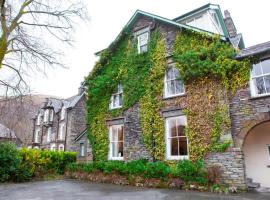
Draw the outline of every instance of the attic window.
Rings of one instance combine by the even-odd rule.
[[[146,28],[141,30],[137,32],[136,32],[138,43],[138,51],[139,55],[141,53],[147,52],[148,48],[149,34],[149,28]]]

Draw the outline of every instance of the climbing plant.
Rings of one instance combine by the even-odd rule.
[[[106,160],[108,156],[108,147],[109,145],[108,130],[106,126],[106,119],[121,115],[122,115],[124,111],[140,101],[140,99],[144,98],[148,95],[151,100],[157,92],[152,93],[152,89],[155,89],[154,84],[151,87],[148,83],[149,80],[160,79],[165,70],[156,71],[159,67],[156,62],[162,59],[163,55],[163,69],[165,66],[165,46],[160,33],[157,31],[152,32],[148,52],[141,54],[137,54],[137,42],[131,38],[129,32],[123,31],[117,44],[113,44],[104,52],[101,55],[100,61],[97,62],[93,70],[86,79],[87,88],[87,117],[89,125],[89,137],[93,150],[94,158],[97,160]],[[109,108],[110,98],[119,83],[122,83],[124,94],[123,108],[111,110]],[[143,139],[148,150],[151,151],[152,146],[149,146],[149,130],[145,129],[143,132]],[[151,110],[151,101],[143,105],[143,109],[147,110]],[[142,120],[142,124],[147,123],[147,121]],[[155,125],[153,124],[150,126],[154,129]],[[162,86],[159,83],[159,90]],[[155,108],[157,112],[159,108]]]
[[[230,144],[230,142],[220,143],[219,140],[222,134],[229,131],[231,123],[228,110],[229,102],[237,89],[245,87],[249,79],[249,69],[250,65],[247,60],[241,61],[235,60],[236,52],[229,44],[218,37],[211,37],[191,31],[183,30],[176,38],[174,43],[173,52],[174,61],[176,61],[176,67],[180,70],[181,77],[184,81],[186,86],[186,106],[185,110],[188,120],[188,126],[186,132],[189,142],[189,153],[192,160],[202,159],[206,153],[210,151],[216,151],[225,150]]]
[[[163,80],[166,70],[167,64],[165,39],[161,33],[157,30],[151,33],[151,38],[149,43],[147,52],[140,54],[137,53],[137,40],[131,36],[130,32],[124,29],[116,42],[112,43],[108,49],[102,52],[99,60],[92,71],[86,79],[87,91],[87,119],[89,126],[89,137],[92,147],[95,160],[107,160],[109,143],[108,132],[106,125],[106,119],[122,115],[129,108],[138,103],[140,110],[139,114],[142,133],[143,144],[155,160],[165,160],[164,120],[160,113],[162,108],[166,106],[166,101],[162,100],[163,86]],[[190,31],[182,30],[176,37],[173,46],[173,58],[185,84],[186,95],[182,97],[176,97],[174,103],[183,105],[184,111],[187,116],[188,124],[186,131],[189,143],[189,155],[192,160],[197,160],[203,158],[206,153],[210,151],[224,150],[230,143],[220,144],[219,140],[223,132],[229,131],[231,122],[228,113],[228,102],[236,90],[246,85],[249,77],[249,61],[239,61],[235,60],[235,50],[225,41],[218,37],[213,37]],[[119,83],[123,86],[123,92],[124,103],[121,109],[110,110],[109,106],[111,95],[116,90]]]

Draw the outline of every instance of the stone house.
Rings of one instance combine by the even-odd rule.
[[[71,151],[80,152],[80,143],[75,143],[75,138],[82,132],[86,129],[86,122],[85,117],[86,113],[85,106],[85,97],[83,85],[79,89],[78,94],[66,99],[47,98],[40,109],[36,116],[33,120],[33,129],[32,148],[65,151]],[[86,156],[84,153],[83,157]],[[80,156],[80,154],[77,155]]]
[[[219,5],[208,4],[172,20],[139,10],[131,17],[126,26],[129,31],[131,41],[137,45],[138,55],[148,51],[148,45],[154,31],[158,29],[165,39],[167,68],[165,74],[163,84],[163,94],[161,98],[162,106],[158,111],[157,115],[161,118],[163,138],[161,142],[165,147],[163,152],[165,160],[173,160],[190,159],[191,143],[187,135],[186,128],[191,124],[184,108],[189,106],[192,87],[196,87],[199,93],[197,96],[205,96],[203,100],[196,103],[201,106],[213,96],[206,96],[208,86],[197,86],[192,83],[188,85],[181,81],[179,70],[175,66],[173,58],[173,44],[176,39],[177,33],[186,30],[212,36],[216,34],[220,35],[220,39],[229,43],[232,48],[241,50],[235,59],[240,61],[247,58],[251,60],[252,66],[250,84],[246,87],[237,91],[235,96],[229,102],[223,88],[217,87],[213,84],[209,84],[216,88],[214,95],[219,96],[219,104],[225,104],[229,110],[227,114],[231,120],[231,127],[222,137],[231,138],[233,141],[230,148],[225,153],[210,152],[206,155],[205,160],[206,165],[219,164],[223,170],[222,177],[224,182],[245,190],[248,184],[252,186],[252,180],[259,183],[264,187],[270,187],[270,178],[265,177],[269,175],[270,153],[270,138],[268,137],[270,109],[268,104],[270,88],[268,78],[270,67],[270,63],[267,59],[270,51],[270,43],[261,44],[245,49],[242,35],[238,33],[229,12],[225,11],[223,16]],[[100,153],[104,153],[104,149],[108,150],[105,154],[108,160],[122,160],[126,161],[143,158],[154,160],[156,151],[160,151],[155,136],[150,134],[150,144],[146,144],[143,134],[142,115],[142,105],[138,101],[130,107],[121,111],[126,98],[125,89],[120,81],[115,91],[111,93],[111,97],[108,103],[109,112],[120,110],[117,114],[104,114],[93,120],[92,129],[100,128],[89,133],[97,139],[91,142],[93,155],[93,160]],[[119,42],[121,33],[112,44],[115,45]],[[100,136],[105,125],[106,131],[105,137]],[[207,131],[208,124],[198,124],[203,128]],[[199,140],[203,140],[209,136],[205,133]],[[208,105],[205,109],[205,115],[212,106]],[[100,143],[104,140],[109,140],[103,147]],[[104,51],[100,51],[96,55],[101,56]],[[82,136],[76,138],[77,142],[84,137]],[[92,94],[86,93],[90,99]],[[99,68],[92,73],[98,73]]]

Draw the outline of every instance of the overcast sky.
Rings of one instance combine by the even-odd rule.
[[[88,7],[90,19],[90,23],[82,23],[78,24],[75,35],[76,42],[73,48],[66,49],[66,62],[69,69],[53,69],[47,70],[47,77],[41,76],[36,76],[31,79],[31,88],[33,93],[44,94],[67,98],[76,94],[81,81],[83,81],[85,76],[91,71],[96,60],[94,53],[105,48],[112,42],[134,13],[138,9],[145,11],[171,19],[197,8],[208,3],[219,4],[223,12],[227,9],[231,14],[238,32],[243,34],[246,47],[265,42],[270,40],[270,28],[269,24],[270,14],[269,10],[270,4],[269,0],[248,1],[240,0],[217,0],[215,1],[203,0],[118,0],[85,0],[85,3]]]

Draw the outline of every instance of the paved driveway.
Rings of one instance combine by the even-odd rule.
[[[137,199],[142,200],[203,200],[225,200],[230,199],[253,200],[253,199],[260,200],[270,200],[270,194],[249,194],[249,193],[237,195],[223,195],[207,193],[192,192],[188,192],[176,190],[158,189],[139,188],[133,187],[121,186],[105,184],[97,184],[72,180],[55,180],[53,181],[43,181],[26,183],[16,184],[0,184],[0,199],[3,200],[133,200]]]

